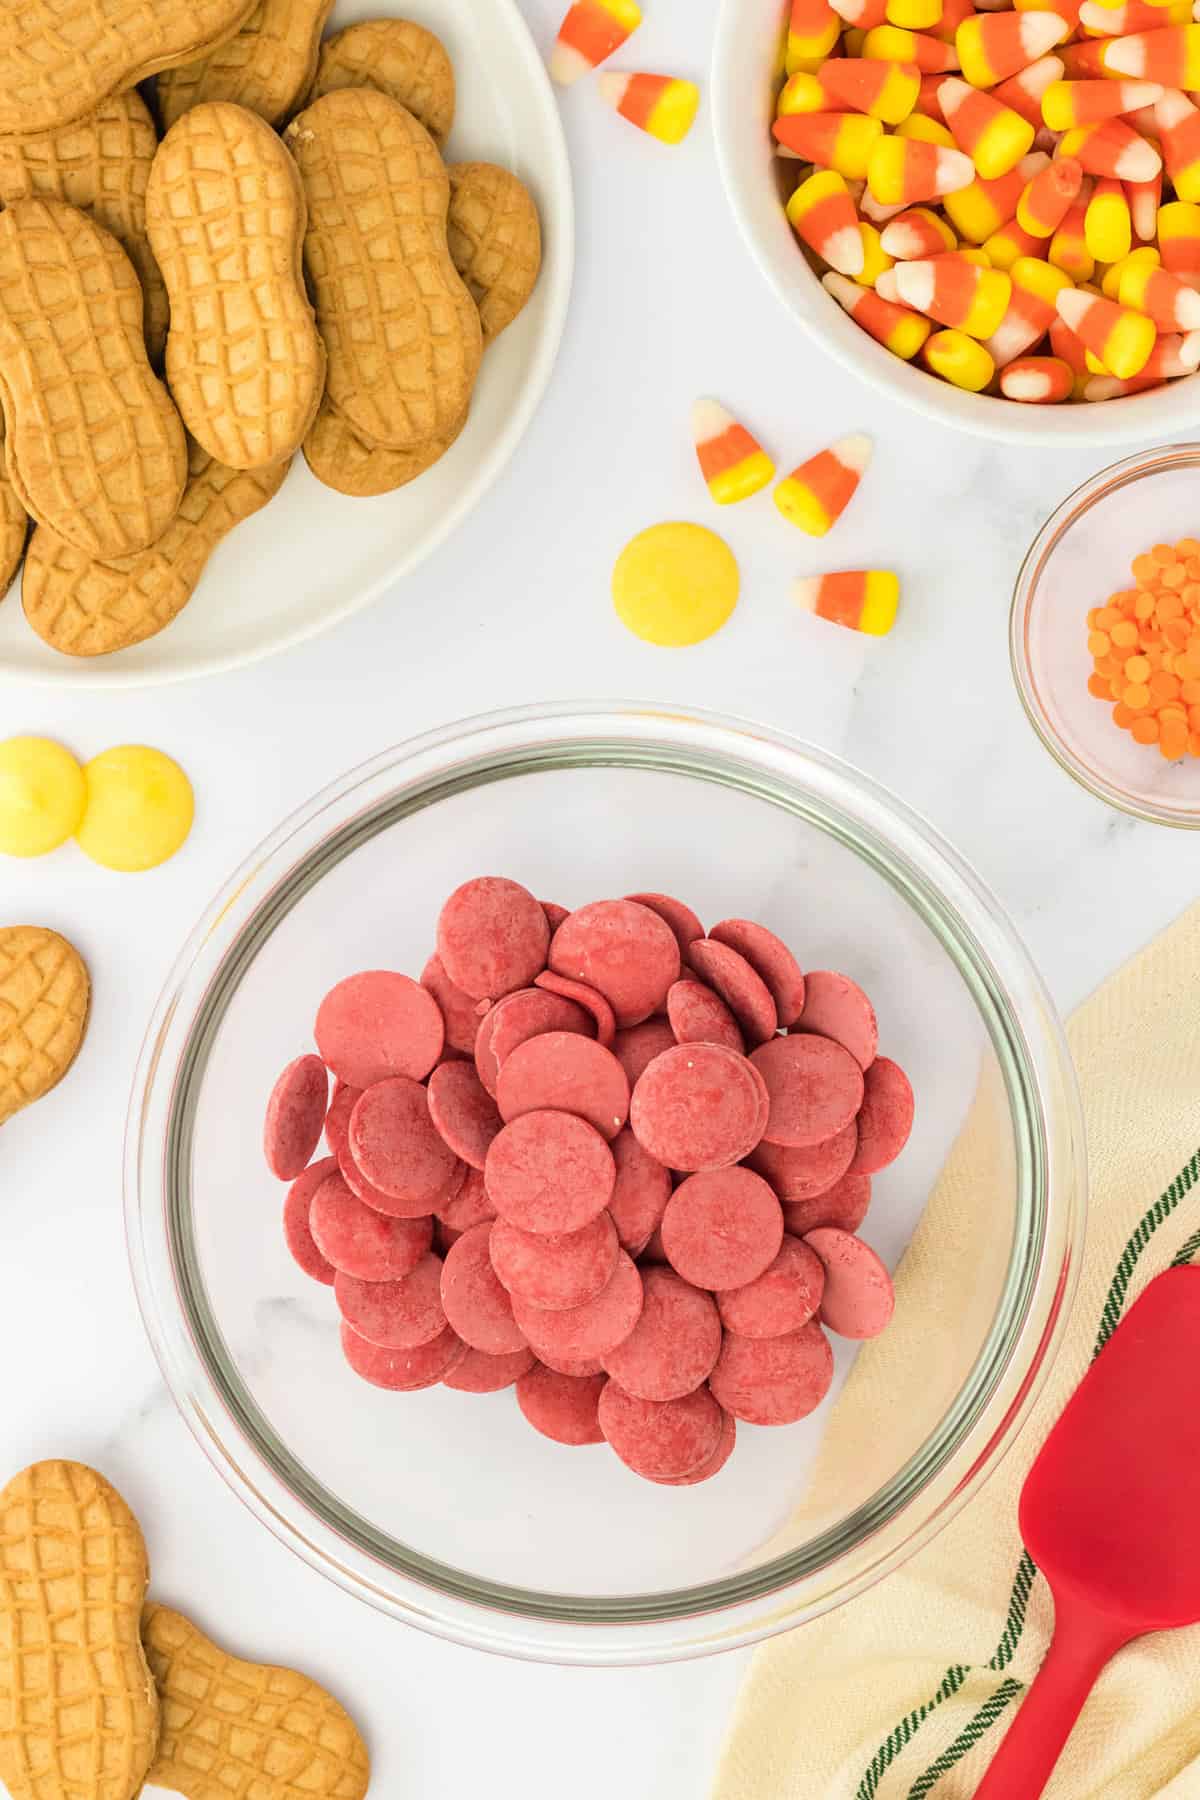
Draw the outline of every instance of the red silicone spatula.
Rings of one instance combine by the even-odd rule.
[[[1081,1708],[1105,1664],[1123,1645],[1146,1633],[1200,1622],[1200,1266],[1171,1269],[1153,1280],[1096,1359],[1044,1444],[1024,1486],[1019,1512],[1022,1537],[1050,1587],[1055,1603],[1055,1632],[1049,1651],[978,1792],[975,1800],[1034,1800],[1041,1795]]]

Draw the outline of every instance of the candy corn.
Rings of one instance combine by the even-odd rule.
[[[819,73],[819,79],[831,99],[829,110],[835,111],[843,107],[869,115],[885,124],[897,125],[913,112],[920,89],[920,73],[915,64],[898,63],[879,59],[831,58],[824,63]]]
[[[798,235],[835,270],[855,278],[863,272],[865,253],[858,217],[844,178],[833,170],[821,170],[811,176],[794,191],[786,206],[787,218]]]
[[[1107,69],[1116,74],[1158,83],[1167,88],[1200,89],[1200,25],[1183,24],[1148,30],[1120,38],[1108,46],[1105,61]]]
[[[869,190],[874,198],[883,205],[908,206],[939,197],[970,184],[975,174],[973,164],[962,152],[913,140],[881,136],[872,148],[866,171]]]
[[[987,239],[982,247],[992,266],[1010,272],[1017,260],[1026,257],[1040,256],[1044,249],[1044,242],[1025,232],[1015,219],[1009,221]]]
[[[1049,328],[1049,339],[1052,353],[1071,368],[1075,379],[1074,392],[1077,398],[1082,397],[1082,390],[1089,374],[1088,355],[1082,342],[1061,317],[1056,317]]]
[[[836,45],[841,29],[841,21],[826,0],[791,0],[785,50],[785,67],[788,75],[800,70],[815,70]]]
[[[1069,35],[1069,26],[1052,12],[998,12],[986,13],[964,20],[956,32],[955,43],[964,79],[976,88],[991,88],[1037,61]]]
[[[838,0],[835,10],[848,25],[866,32],[884,23],[886,16],[886,0]]]
[[[1095,259],[1087,248],[1086,235],[1086,202],[1080,201],[1071,206],[1051,240],[1047,254],[1049,263],[1064,273],[1075,283],[1091,280],[1095,267]]]
[[[1063,78],[1064,64],[1058,55],[1047,55],[991,90],[995,98],[1026,119],[1037,128],[1043,124],[1042,109],[1043,96],[1052,85]]]
[[[1200,112],[1184,94],[1169,89],[1154,106],[1160,133],[1162,159],[1178,200],[1194,203],[1200,200]]]
[[[913,63],[924,73],[944,73],[958,66],[956,49],[931,36],[890,25],[883,25],[868,31],[861,54],[867,58],[876,58],[904,63]]]
[[[905,211],[886,224],[881,236],[882,246],[889,255],[898,260],[915,260],[929,257],[957,248],[956,235],[938,214],[927,208],[917,207]]]
[[[939,98],[945,118],[960,148],[971,157],[980,176],[986,179],[996,179],[1012,169],[1031,148],[1036,129],[1025,119],[984,92],[957,78],[949,77],[939,87]]]
[[[634,0],[574,0],[563,20],[549,60],[549,73],[558,84],[567,86],[594,68],[621,47],[642,20],[641,10]]]
[[[1162,265],[1190,284],[1200,282],[1200,205],[1183,202],[1171,202],[1161,207],[1158,215],[1157,236],[1161,253]]]
[[[851,500],[870,459],[872,443],[868,435],[854,434],[840,439],[799,466],[779,484],[775,491],[775,502],[783,516],[811,536],[824,536],[837,521]]]
[[[1045,124],[1054,131],[1066,131],[1074,127],[1097,123],[1153,105],[1161,96],[1163,88],[1157,83],[1120,80],[1059,80],[1048,87],[1042,97],[1041,109]]]
[[[1145,264],[1153,269],[1161,266],[1161,258],[1157,250],[1152,246],[1140,246],[1103,271],[1101,282],[1101,291],[1107,299],[1119,300],[1121,280],[1127,267]]]
[[[891,630],[897,616],[899,600],[899,583],[896,575],[888,571],[853,571],[799,579],[793,586],[793,598],[800,608],[833,623],[868,634],[882,636]]]
[[[933,28],[940,22],[942,14],[942,0],[886,0],[886,18],[889,23],[905,28],[923,31]]]
[[[1068,364],[1053,356],[1036,356],[1016,359],[1001,372],[999,384],[1002,393],[1009,399],[1028,404],[1054,404],[1070,399],[1074,385],[1074,373]]]
[[[1084,173],[1081,165],[1075,158],[1065,157],[1045,165],[1026,186],[1017,207],[1016,216],[1019,225],[1032,236],[1039,239],[1052,237],[1080,193]]]
[[[859,286],[844,276],[831,272],[823,276],[823,285],[843,309],[880,344],[905,361],[916,356],[932,330],[930,322],[902,305],[888,302],[876,292]]]
[[[1109,46],[1106,42],[1085,41],[1061,46],[1058,57],[1063,62],[1065,77],[1072,80],[1101,79],[1107,74],[1105,58]]]
[[[910,117],[895,127],[895,135],[900,138],[909,139],[940,145],[950,149],[956,148],[955,141],[949,129],[943,122],[925,114],[914,112]]]
[[[1134,237],[1144,243],[1152,241],[1156,235],[1163,177],[1161,169],[1154,177],[1144,182],[1129,182],[1124,184],[1129,205]]]
[[[894,260],[882,247],[881,234],[873,224],[862,220],[859,227],[864,253],[863,268],[854,279],[862,286],[874,287],[881,275],[894,266]]]
[[[619,115],[662,142],[673,145],[682,141],[690,130],[696,116],[700,98],[699,89],[690,81],[658,74],[605,72],[599,75],[597,85],[600,97],[616,110]]]
[[[943,0],[941,15],[937,22],[928,28],[929,34],[948,44],[954,43],[958,27],[965,19],[972,16],[975,9],[973,0]]]
[[[958,330],[948,329],[932,335],[927,341],[921,353],[923,361],[930,370],[951,384],[970,392],[980,392],[989,385],[995,373],[994,359],[982,344]]]
[[[1163,159],[1156,148],[1123,119],[1112,118],[1098,124],[1079,127],[1064,133],[1058,147],[1059,154],[1076,158],[1087,173],[1124,180],[1141,181],[1152,178],[1161,168]]]
[[[980,339],[989,339],[998,328],[1011,300],[1012,280],[1006,273],[970,262],[956,252],[921,261],[897,264],[886,279],[895,289],[896,300],[940,324]]]
[[[1160,30],[1187,25],[1191,18],[1191,0],[1173,0],[1170,5],[1162,9],[1139,0],[1128,0],[1114,8],[1084,0],[1079,9],[1079,24],[1084,30],[1112,39],[1133,35],[1156,34]],[[1133,73],[1128,70],[1117,70],[1114,66],[1113,73]],[[1142,78],[1159,79],[1147,72]],[[1110,67],[1105,59],[1103,67]]]
[[[1086,207],[1084,230],[1087,250],[1097,263],[1111,264],[1128,256],[1132,246],[1132,223],[1129,205],[1123,184],[1109,177],[1098,179]]]
[[[1044,336],[1057,316],[1055,304],[1058,292],[1072,284],[1066,275],[1042,261],[1023,257],[1013,264],[1010,273],[1012,292],[1004,317],[984,344],[998,367],[1003,367],[1025,354]]]
[[[755,438],[717,401],[706,398],[695,401],[692,411],[692,434],[701,472],[713,499],[719,505],[733,504],[749,497],[767,485],[774,475],[774,464]]]
[[[1085,293],[1078,289],[1066,288],[1055,298],[1058,313],[1068,327],[1104,366],[1106,371],[1123,379],[1128,379],[1140,373],[1150,355],[1157,335],[1153,321],[1148,317],[1125,308],[1096,294]]]
[[[1200,331],[1200,295],[1168,270],[1141,265],[1126,266],[1120,282],[1118,299],[1120,305],[1148,314],[1163,333]]]
[[[871,152],[882,136],[882,127],[878,120],[860,114],[821,113],[805,115],[790,115],[777,119],[772,127],[775,137],[789,149],[807,161],[837,172],[847,179],[861,179],[866,176]]]
[[[955,230],[971,243],[980,245],[1015,216],[1020,197],[1026,185],[1045,165],[1048,160],[1044,154],[1033,151],[1016,168],[993,180],[978,178],[964,189],[943,197],[943,207]]]

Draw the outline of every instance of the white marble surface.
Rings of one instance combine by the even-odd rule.
[[[1106,456],[997,453],[984,442],[948,435],[880,401],[800,338],[752,267],[726,215],[705,120],[681,150],[661,150],[604,110],[585,84],[563,100],[578,185],[579,251],[575,302],[552,390],[514,464],[458,536],[396,593],[327,638],[218,682],[112,697],[0,689],[0,729],[56,734],[85,756],[119,740],[157,743],[183,760],[196,785],[198,821],[185,851],[143,878],[109,876],[69,849],[41,862],[0,865],[0,917],[59,925],[82,946],[95,973],[95,1015],[82,1062],[59,1095],[8,1124],[0,1148],[0,1470],[55,1453],[100,1463],[126,1492],[148,1529],[158,1593],[217,1617],[227,1637],[322,1671],[351,1699],[370,1732],[380,1795],[548,1800],[568,1786],[576,1800],[689,1800],[703,1794],[743,1662],[738,1656],[667,1669],[598,1673],[499,1663],[401,1629],[323,1583],[253,1524],[194,1446],[161,1385],[133,1304],[120,1219],[120,1148],[129,1077],[146,1015],[175,949],[217,883],[267,830],[337,772],[403,736],[467,712],[549,696],[657,696],[754,716],[846,755],[923,810],[978,867],[1014,916],[1065,1009],[1190,901],[1197,889],[1195,840],[1112,815],[1059,774],[1030,734],[1010,685],[1006,614],[1017,558],[1048,507]],[[783,459],[796,459],[845,429],[872,430],[878,455],[852,517],[824,548],[807,546],[763,497],[718,519],[698,484],[685,429],[690,399],[711,390],[742,411]],[[607,600],[610,562],[634,529],[669,516],[719,523],[743,566],[743,602],[725,632],[692,652],[655,651],[622,632]],[[871,643],[795,615],[786,596],[793,575],[844,564],[897,566],[904,581],[904,616],[890,640]],[[706,76],[710,9],[657,0],[626,64]],[[544,42],[557,24],[558,0],[525,0],[530,24]]]

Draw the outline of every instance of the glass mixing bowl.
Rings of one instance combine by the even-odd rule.
[[[403,745],[345,776],[284,823],[231,879],[185,945],[151,1021],[135,1080],[127,1140],[127,1224],[134,1279],[148,1330],[175,1400],[206,1453],[259,1520],[320,1572],[394,1617],[476,1648],[563,1662],[654,1662],[741,1645],[806,1621],[870,1585],[944,1525],[995,1465],[1019,1428],[1050,1361],[1071,1295],[1086,1196],[1083,1136],[1072,1066],[1052,1004],[1015,933],[978,879],[916,816],[833,757],[752,725],[663,707],[591,705],[540,708],[473,719]],[[643,888],[679,893],[707,919],[752,915],[785,936],[808,966],[842,968],[860,978],[877,1004],[883,1047],[909,1070],[919,1104],[907,1152],[880,1178],[864,1233],[894,1266],[970,1106],[986,1110],[993,1144],[966,1230],[977,1243],[978,1333],[958,1342],[931,1318],[928,1381],[905,1421],[905,1454],[880,1469],[869,1442],[831,1507],[797,1513],[832,1402],[788,1429],[739,1428],[736,1455],[711,1484],[677,1490],[641,1482],[601,1447],[567,1451],[530,1431],[511,1395],[389,1394],[359,1383],[341,1360],[333,1297],[301,1276],[281,1241],[281,1187],[266,1173],[260,1148],[263,1105],[278,1068],[311,1043],[313,1013],[325,989],[350,970],[383,964],[420,972],[442,899],[466,877],[503,872],[564,905]],[[837,1345],[839,1384],[855,1347]]]

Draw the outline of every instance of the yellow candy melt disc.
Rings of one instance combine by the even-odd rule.
[[[76,832],[85,807],[85,783],[83,771],[74,756],[55,741],[33,736],[16,736],[0,744],[0,852],[13,856],[34,857],[53,850]]]
[[[162,752],[140,745],[117,746],[98,755],[85,766],[86,808],[76,835],[80,847],[89,858],[105,867],[122,872],[143,872],[164,862],[180,848],[189,834],[195,813],[192,786],[182,769]]]
[[[737,603],[740,581],[737,562],[724,540],[707,528],[690,523],[674,522],[651,526],[631,539],[619,556],[613,570],[612,590],[615,609],[623,624],[640,639],[660,646],[677,647],[699,643],[722,628]]]

